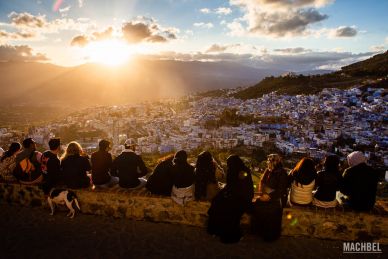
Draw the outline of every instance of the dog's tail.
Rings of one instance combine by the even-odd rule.
[[[76,197],[74,200],[76,207],[80,210],[81,210],[77,199]]]

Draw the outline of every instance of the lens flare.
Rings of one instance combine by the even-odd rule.
[[[63,0],[58,0],[54,3],[53,7],[53,11],[57,12],[58,11],[60,7],[63,2]]]

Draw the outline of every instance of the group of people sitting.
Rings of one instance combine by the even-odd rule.
[[[109,151],[111,142],[104,140],[100,140],[98,151],[92,153],[90,158],[84,153],[80,144],[71,141],[60,159],[61,143],[59,138],[50,139],[49,144],[50,150],[41,153],[37,151],[35,141],[31,138],[27,138],[21,144],[13,142],[1,157],[0,170],[1,179],[8,182],[17,181],[23,184],[41,184],[46,193],[54,186],[63,185],[73,189],[89,187],[91,184],[98,188],[108,188],[118,184],[121,188],[136,189],[145,187],[153,194],[169,196],[176,202],[182,205],[191,200],[210,200],[211,204],[208,213],[208,232],[221,238],[222,242],[229,243],[238,242],[242,236],[240,220],[244,213],[250,213],[252,217],[252,230],[266,240],[273,240],[280,237],[282,214],[284,206],[305,206],[312,205],[325,208],[336,207],[338,203],[337,194],[338,190],[347,197],[340,202],[358,211],[370,211],[375,203],[378,179],[378,173],[366,163],[366,158],[362,152],[356,151],[348,155],[347,160],[349,167],[341,174],[340,169],[340,158],[335,155],[328,155],[323,162],[323,169],[317,173],[317,165],[313,159],[306,157],[299,161],[289,173],[284,169],[282,159],[277,153],[268,156],[266,168],[257,187],[253,184],[251,172],[238,155],[232,155],[227,158],[226,176],[209,151],[200,152],[194,167],[187,160],[187,153],[183,150],[160,160],[151,175],[140,155],[136,153],[136,142],[132,139],[126,140],[124,144],[125,149],[114,159]]]

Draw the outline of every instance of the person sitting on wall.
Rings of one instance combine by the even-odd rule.
[[[135,153],[136,149],[136,143],[134,139],[127,139],[124,144],[125,148],[119,156],[113,161],[112,168],[112,176],[119,176],[119,186],[124,188],[133,189],[137,189],[142,187],[147,183],[146,179],[140,178],[144,176],[149,172],[141,156]]]
[[[67,187],[75,189],[82,188],[86,188],[90,186],[91,179],[90,178],[90,173],[91,167],[90,162],[88,156],[84,152],[81,146],[78,142],[73,141],[69,143],[63,156],[61,160],[61,166],[63,178],[64,182]]]
[[[61,143],[59,138],[53,138],[48,141],[49,149],[42,154],[41,161],[42,170],[44,174],[45,178],[45,192],[47,193],[51,188],[60,183],[61,177],[62,179],[61,171],[60,160],[58,156],[61,150]]]
[[[227,164],[226,185],[214,198],[208,211],[209,219],[208,217],[207,231],[209,234],[219,236],[222,243],[236,243],[242,238],[242,232],[240,226],[240,222],[242,215],[250,209],[253,196],[253,183],[250,169],[246,166],[239,156],[235,155],[230,155],[227,160]]]
[[[111,153],[109,153],[111,143],[104,139],[99,142],[99,149],[91,155],[92,179],[94,185],[98,187],[106,188],[107,187],[111,187],[115,185],[119,182],[119,177],[111,176],[110,171],[112,167],[113,162]]]
[[[315,183],[316,189],[313,200],[313,204],[318,207],[327,208],[332,208],[337,206],[338,202],[336,198],[336,192],[340,189],[340,185],[342,181],[342,176],[339,170],[340,161],[338,156],[334,155],[330,155],[325,158],[323,165],[323,170],[319,172]]]
[[[300,160],[295,167],[289,174],[289,183],[291,187],[290,194],[290,203],[300,205],[309,205],[312,201],[312,192],[314,188],[315,184],[315,180],[317,176],[317,174],[314,161],[310,158],[305,157]]]
[[[5,151],[0,160],[0,179],[6,182],[13,182],[17,181],[17,180],[13,174],[14,170],[16,166],[16,156],[20,151],[21,147],[20,143],[16,142],[12,142],[7,151]]]
[[[267,160],[267,166],[261,178],[258,188],[258,192],[255,193],[255,197],[252,199],[253,205],[253,212],[251,224],[252,232],[262,237],[266,241],[273,241],[280,237],[282,220],[283,208],[286,204],[287,200],[287,190],[288,182],[286,170],[284,169],[281,157],[277,154],[269,154]]]
[[[173,175],[173,185],[171,195],[172,199],[179,204],[183,205],[187,202],[193,200],[194,196],[194,167],[187,162],[187,153],[183,150],[179,150],[175,155],[173,161],[173,165],[172,169]]]
[[[31,138],[27,138],[22,142],[23,150],[17,155],[15,159],[16,165],[14,171],[14,175],[19,182],[23,184],[37,184],[43,182],[43,176],[40,163],[41,153],[36,150],[36,145],[35,141]]]
[[[153,194],[168,196],[172,195],[171,194],[173,183],[173,164],[174,154],[170,154],[160,159],[153,172],[149,177],[146,184],[146,188]]]
[[[216,177],[216,171],[218,168],[217,164],[214,160],[210,152],[204,151],[198,155],[195,170],[195,198],[198,200],[212,200],[220,189]]]
[[[352,209],[359,211],[370,211],[374,206],[376,200],[376,196],[378,180],[378,173],[370,166],[366,162],[367,160],[363,153],[359,151],[351,152],[347,157],[347,159],[349,166],[343,173],[343,182],[340,189],[342,193],[346,195],[347,197],[345,205],[349,205]]]

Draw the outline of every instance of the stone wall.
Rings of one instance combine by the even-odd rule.
[[[167,197],[157,196],[152,195],[145,189],[130,191],[117,187],[109,190],[86,189],[82,190],[76,190],[82,213],[101,215],[139,220],[143,220],[159,222],[167,222],[202,227],[206,226],[207,213],[210,203],[194,201],[187,203],[184,207],[177,204]],[[366,213],[345,212],[341,210],[327,209],[329,210],[302,208],[284,208],[282,236],[307,236],[319,238],[342,240],[346,241],[357,240],[379,242],[383,244],[388,244],[388,224],[387,201],[381,201],[377,204],[379,209],[372,214]],[[36,186],[28,186],[17,184],[0,183],[0,202],[11,203],[17,203],[26,206],[43,206],[49,212],[43,192]],[[249,223],[249,215],[243,215],[242,224],[248,227]]]

